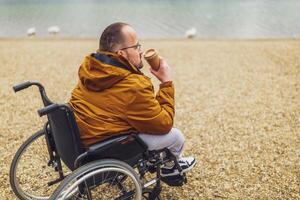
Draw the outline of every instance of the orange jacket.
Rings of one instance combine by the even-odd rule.
[[[78,70],[79,82],[72,92],[72,95],[69,104],[73,108],[76,119],[84,145],[88,146],[113,135],[131,132],[139,132],[151,134],[165,134],[169,132],[173,125],[174,111],[174,88],[172,82],[168,82],[161,84],[157,95],[154,94],[154,89],[150,79],[123,58],[114,53],[106,52],[99,52],[96,54],[92,54],[86,57]],[[95,58],[100,55],[104,59]]]

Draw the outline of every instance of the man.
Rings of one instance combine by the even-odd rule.
[[[177,158],[184,172],[190,170],[196,163],[194,158],[190,157],[185,158],[181,156],[184,143],[184,138],[181,132],[177,129],[173,128],[173,120],[175,112],[174,107],[174,88],[170,72],[170,68],[164,59],[160,59],[160,67],[158,71],[150,70],[161,82],[160,89],[156,96],[150,78],[147,77],[139,70],[144,66],[141,59],[143,52],[135,31],[132,27],[124,23],[114,23],[107,27],[103,32],[100,38],[99,46],[99,50],[85,58],[79,69],[79,82],[73,91],[69,102],[74,111],[84,145],[88,146],[114,135],[131,132],[139,134],[139,136],[148,146],[149,150],[160,149],[167,147]],[[162,168],[162,176],[169,176],[177,174],[178,172],[174,165],[169,165]]]

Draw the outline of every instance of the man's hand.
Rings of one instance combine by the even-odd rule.
[[[172,81],[171,74],[171,70],[169,66],[166,61],[162,58],[160,58],[160,66],[158,71],[156,71],[151,68],[150,67],[150,72],[158,78],[161,82],[162,83],[170,81]]]

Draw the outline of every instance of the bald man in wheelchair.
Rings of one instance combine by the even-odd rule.
[[[184,142],[184,137],[180,130],[173,128],[173,124],[175,111],[174,104],[174,86],[172,80],[170,67],[162,57],[160,60],[160,66],[158,71],[150,69],[151,73],[160,81],[159,91],[155,94],[151,80],[139,70],[143,67],[142,58],[143,51],[135,30],[129,25],[121,22],[112,24],[105,29],[101,35],[97,52],[91,54],[85,57],[78,71],[79,79],[78,83],[72,92],[71,98],[68,104],[73,108],[75,116],[80,132],[80,136],[83,143],[86,147],[113,136],[129,133],[137,134],[147,145],[149,150],[159,150],[164,148],[168,148],[172,154],[176,156],[179,164],[184,172],[191,170],[196,163],[195,157],[182,157]],[[161,176],[165,177],[177,175],[179,173],[173,162],[170,162],[161,168]]]

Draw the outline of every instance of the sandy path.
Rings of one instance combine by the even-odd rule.
[[[144,48],[156,47],[161,55],[165,57],[174,70],[176,93],[176,120],[175,125],[183,131],[186,136],[186,154],[194,154],[198,161],[198,165],[188,177],[188,184],[181,188],[170,188],[165,186],[162,194],[165,199],[206,199],[300,199],[300,40],[267,40],[249,41],[203,40],[188,41],[184,40],[172,41],[142,41]],[[44,84],[49,96],[57,102],[65,102],[69,97],[70,92],[77,80],[77,69],[83,57],[97,48],[97,40],[0,40],[0,71],[1,75],[0,108],[0,199],[14,199],[8,180],[8,172],[10,163],[14,154],[23,141],[42,126],[44,119],[39,118],[36,112],[42,105],[36,89],[29,89],[16,95],[11,88],[14,84],[27,80],[38,80]],[[156,88],[158,82],[154,80]],[[145,67],[145,73],[149,74]]]

